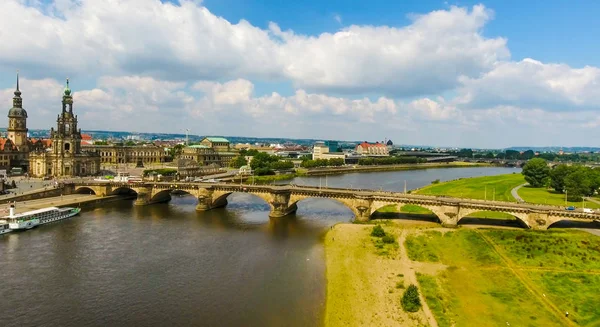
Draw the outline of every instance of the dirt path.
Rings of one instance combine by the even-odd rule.
[[[565,317],[562,311],[557,308],[552,302],[542,295],[543,294],[527,281],[526,277],[522,276],[518,268],[513,263],[497,246],[494,242],[479,231],[475,230],[492,248],[500,257],[506,265],[512,272],[521,282],[528,291],[538,298],[539,302],[543,303],[550,311],[554,313],[559,320],[564,322],[567,326],[577,326],[574,322]]]
[[[409,285],[412,284],[419,285],[416,276],[415,269],[415,265],[409,258],[405,249],[404,245],[406,238],[407,230],[403,230],[398,240],[399,244],[400,256],[400,260],[405,280]],[[438,325],[433,314],[429,308],[427,303],[421,291],[419,295],[422,305],[423,313],[429,324],[429,326],[438,327]]]

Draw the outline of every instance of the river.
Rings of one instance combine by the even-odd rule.
[[[122,201],[98,208],[85,210],[79,217],[19,233],[11,233],[0,237],[0,326],[154,326],[177,325],[213,326],[317,326],[321,324],[325,299],[325,267],[321,239],[329,226],[337,222],[352,220],[352,214],[348,208],[331,200],[311,199],[300,201],[297,215],[277,220],[268,219],[269,206],[262,200],[249,194],[232,194],[226,208],[201,213],[195,211],[196,200],[191,197],[173,197],[172,202],[144,207],[133,206],[133,201]],[[447,180],[471,176],[492,175],[515,172],[510,168],[461,168],[355,174],[328,176],[328,186],[371,188],[402,190],[406,179],[408,188],[421,187],[436,179]],[[319,184],[319,177],[305,178],[293,180],[297,184]]]

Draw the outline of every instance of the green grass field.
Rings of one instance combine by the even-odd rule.
[[[415,193],[426,195],[445,195],[454,197],[478,199],[484,199],[502,201],[515,201],[511,194],[511,189],[526,182],[521,174],[507,174],[509,175],[486,176],[482,177],[468,178],[437,184],[433,184],[420,189]]]
[[[417,275],[421,290],[437,321],[439,326],[503,326],[509,324],[513,326],[563,326],[568,324],[562,316],[568,310],[571,320],[582,326],[600,326],[600,238],[583,232],[558,230],[540,232],[516,230],[458,230],[444,233],[426,230],[417,234],[413,233],[406,239],[405,246],[411,260],[422,262],[436,262],[446,265],[446,269],[433,274],[423,273]]]
[[[519,189],[518,193],[526,202],[540,204],[544,204],[562,206],[574,206],[579,208],[583,207],[583,202],[572,202],[568,201],[565,205],[565,195],[561,193],[558,193],[552,190],[548,190],[545,188],[534,188],[526,186]],[[591,208],[595,209],[600,208],[600,205],[592,202],[586,201],[584,206],[587,208]]]

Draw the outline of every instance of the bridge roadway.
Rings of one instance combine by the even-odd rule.
[[[133,192],[137,194],[136,205],[146,205],[170,200],[170,192],[177,190],[191,194],[198,199],[197,210],[202,211],[225,206],[227,202],[227,196],[236,192],[253,194],[265,200],[271,207],[270,217],[283,217],[296,211],[298,201],[309,198],[327,198],[335,200],[347,206],[359,221],[367,221],[376,210],[388,205],[395,205],[398,209],[407,204],[419,205],[432,211],[444,226],[457,226],[459,220],[475,212],[484,211],[502,212],[514,216],[529,228],[543,229],[560,220],[572,220],[592,222],[600,220],[600,215],[576,211],[566,211],[563,207],[496,201],[489,201],[438,196],[417,195],[386,191],[340,188],[328,188],[292,185],[245,185],[225,183],[181,182],[151,182],[129,183],[97,182],[81,181],[65,185],[73,193],[93,193],[99,196],[115,195]]]

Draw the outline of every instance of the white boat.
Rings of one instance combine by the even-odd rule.
[[[10,229],[15,230],[19,230],[30,229],[36,226],[57,221],[75,216],[81,211],[81,209],[68,207],[61,208],[55,207],[51,207],[15,214],[15,210],[14,206],[11,206],[9,215],[2,218],[4,220],[8,223]]]
[[[8,233],[12,231],[12,229],[10,229],[9,224],[4,222],[0,222],[0,235]]]

